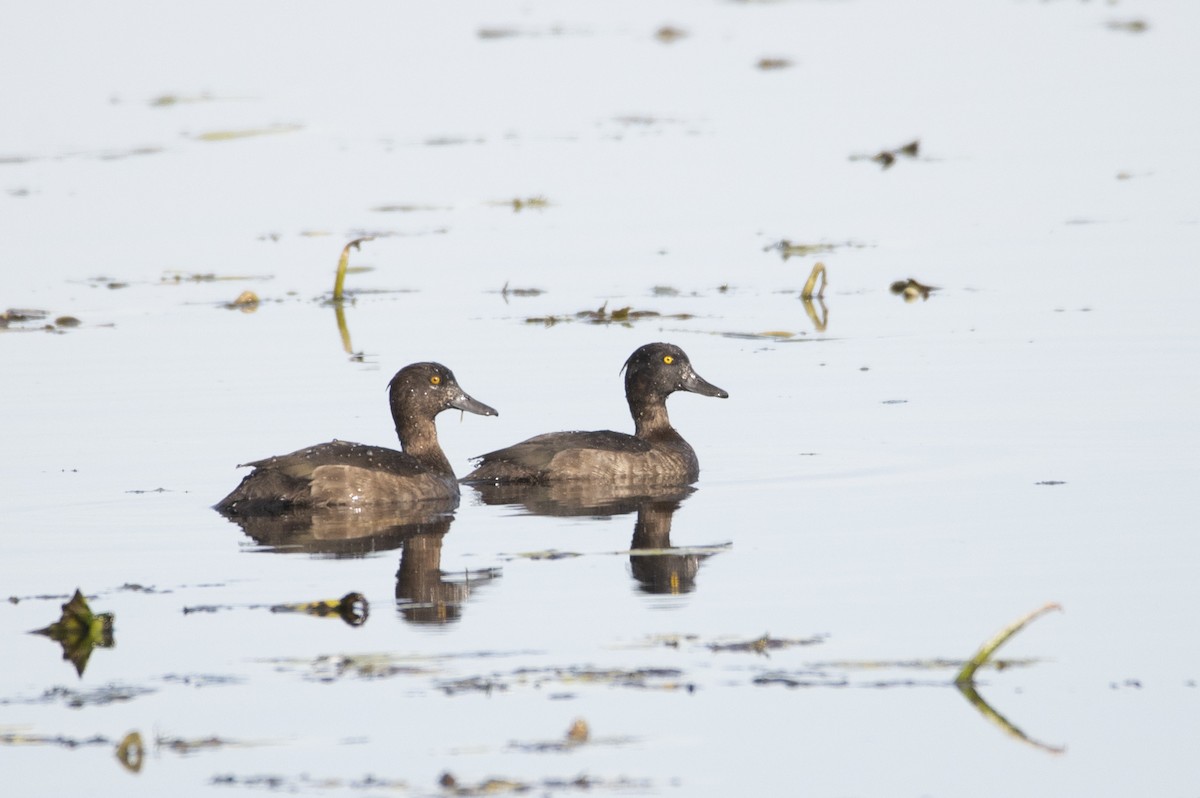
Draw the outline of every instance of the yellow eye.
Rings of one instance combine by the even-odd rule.
[[[664,363],[669,365],[673,363],[674,359],[671,355],[666,355],[662,358]]]
[[[432,385],[439,385],[441,381],[441,377],[438,375],[434,375],[429,378]]]

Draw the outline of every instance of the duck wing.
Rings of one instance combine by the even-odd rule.
[[[476,457],[477,468],[465,477],[463,481],[541,481],[554,460],[565,452],[586,458],[585,451],[596,451],[601,458],[615,454],[644,454],[651,450],[651,443],[627,434],[605,430],[601,431],[571,431],[550,433],[539,435],[509,447]]]

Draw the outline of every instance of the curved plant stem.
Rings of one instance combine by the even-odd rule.
[[[373,237],[365,237],[353,240],[347,244],[343,249],[338,263],[333,294],[333,302],[339,302],[343,301],[344,285],[348,265],[349,255],[351,248],[358,249],[363,242],[373,240]]]
[[[1011,637],[1039,616],[1053,610],[1062,610],[1061,606],[1056,603],[1048,603],[1012,623],[983,645],[974,656],[963,667],[955,678],[955,683],[960,685],[967,684],[973,684],[975,672],[987,662],[995,651]]]
[[[810,300],[814,296],[813,292],[818,276],[821,278],[821,286],[820,291],[815,295],[819,298],[823,298],[823,293],[827,284],[826,272],[826,268],[823,262],[818,262],[813,267],[809,277],[801,293],[801,298],[805,300]]]

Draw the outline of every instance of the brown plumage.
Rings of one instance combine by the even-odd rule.
[[[682,390],[726,399],[729,394],[698,376],[683,349],[667,343],[652,343],[637,349],[624,364],[626,395],[635,424],[635,435],[606,431],[574,431],[543,434],[506,448],[479,456],[477,468],[464,478],[463,482],[516,482],[545,483],[564,480],[594,480],[625,484],[688,484],[698,479],[699,465],[694,450],[670,424],[665,402],[670,393]]]
[[[400,370],[389,383],[390,407],[403,451],[336,440],[245,464],[254,468],[241,484],[214,507],[229,516],[283,512],[291,507],[358,506],[372,504],[402,504],[428,500],[457,499],[459,489],[452,469],[438,442],[434,417],[445,409],[454,408],[482,415],[497,415],[497,411],[465,394],[448,368],[437,363],[415,363]]]

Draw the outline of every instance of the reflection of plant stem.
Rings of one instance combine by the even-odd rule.
[[[828,321],[828,311],[822,299],[818,297],[818,302],[821,309],[821,316],[818,315],[810,297],[802,297],[802,303],[806,313],[813,324],[817,333],[821,333],[825,331]]]
[[[1054,746],[1040,742],[1029,737],[994,709],[986,702],[969,682],[957,682],[956,686],[971,705],[975,707],[983,716],[996,725],[1009,736],[1035,747],[1053,754],[1060,754],[1065,752],[1065,746]]]
[[[823,293],[827,283],[826,274],[826,267],[822,262],[818,262],[813,267],[809,277],[801,293],[801,298],[805,300],[810,300],[813,296],[813,292],[818,276],[821,278],[821,286],[820,291],[815,295],[819,298],[823,298]]]
[[[349,255],[351,248],[358,249],[361,243],[368,241],[373,240],[373,237],[366,237],[353,240],[347,244],[343,249],[338,263],[333,294],[333,302],[341,302],[343,298],[344,286],[345,279],[348,266]]]
[[[336,319],[344,350],[347,354],[352,355],[354,354],[352,347],[350,334],[348,328],[344,311],[344,304],[340,301],[335,302],[335,309]]]
[[[973,683],[975,671],[987,662],[993,653],[1011,637],[1032,621],[1041,615],[1052,610],[1062,610],[1061,606],[1055,603],[1048,603],[1014,622],[984,644],[975,655],[965,664],[956,677],[955,683],[960,685]]]

